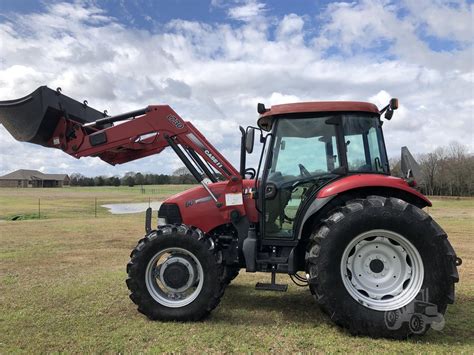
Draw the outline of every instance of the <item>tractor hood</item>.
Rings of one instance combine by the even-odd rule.
[[[217,227],[229,223],[229,217],[218,208],[208,193],[201,185],[195,187],[172,196],[165,200],[162,204],[158,213],[159,218],[167,218],[169,213],[173,212],[173,218],[172,223],[182,223],[199,228],[204,232],[208,232]],[[258,215],[255,206],[255,200],[252,199],[249,192],[251,188],[255,186],[255,180],[243,180],[243,202],[247,216],[251,222],[258,222]],[[225,200],[222,195],[226,193],[227,180],[220,182],[208,184],[208,186],[218,199]],[[179,219],[174,218],[177,213],[179,213]],[[177,206],[171,208],[169,206]]]

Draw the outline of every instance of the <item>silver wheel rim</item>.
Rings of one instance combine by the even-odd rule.
[[[413,244],[400,234],[386,230],[372,230],[361,234],[352,240],[345,249],[342,256],[340,271],[344,286],[352,298],[368,308],[381,311],[386,311],[398,309],[408,304],[417,296],[423,283],[424,273],[422,258]]]
[[[187,250],[180,248],[167,248],[157,253],[149,262],[146,269],[145,276],[146,286],[151,297],[163,306],[174,308],[184,307],[194,301],[198,296],[202,290],[204,278],[204,273],[201,264],[195,255]],[[174,288],[166,282],[165,272],[172,265],[179,265],[182,269],[187,271],[188,277],[185,283],[179,287]]]

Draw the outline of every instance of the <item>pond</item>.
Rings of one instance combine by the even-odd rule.
[[[161,201],[154,201],[149,204],[148,202],[142,203],[132,203],[110,204],[100,205],[110,210],[108,211],[113,214],[127,214],[144,212],[149,206],[154,210],[158,210],[161,205]]]

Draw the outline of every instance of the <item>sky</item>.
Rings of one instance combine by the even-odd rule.
[[[288,102],[346,100],[374,102],[381,109],[392,97],[399,97],[400,107],[391,120],[383,125],[389,157],[399,156],[401,146],[407,145],[414,154],[421,154],[456,141],[466,145],[473,154],[474,88],[474,1],[409,0],[405,1],[376,0],[341,2],[320,1],[196,0],[116,0],[74,1],[0,0],[0,101],[22,97],[43,85],[62,88],[63,93],[80,101],[87,99],[90,106],[113,115],[153,104],[168,104],[184,119],[192,122],[234,165],[238,166],[240,138],[238,126],[255,125],[257,117],[256,104],[261,101],[268,106]],[[80,173],[87,176],[106,175],[121,175],[128,171],[170,173],[182,165],[169,148],[158,155],[114,167],[96,158],[74,159],[61,151],[15,141],[0,124],[0,175],[21,168],[53,173]],[[250,158],[250,164],[256,164],[258,153]]]

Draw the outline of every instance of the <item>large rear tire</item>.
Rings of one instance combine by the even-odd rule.
[[[214,247],[213,241],[197,229],[193,229],[183,225],[164,226],[148,234],[145,238],[141,240],[131,254],[131,259],[127,266],[128,278],[126,282],[131,293],[129,298],[138,306],[138,310],[152,320],[158,320],[197,321],[207,316],[219,303],[224,291],[222,258]]]
[[[448,303],[454,302],[454,283],[458,281],[455,253],[447,239],[447,235],[430,216],[418,208],[399,199],[376,196],[369,196],[368,198],[349,201],[346,205],[333,211],[325,221],[315,229],[309,243],[306,261],[310,289],[321,308],[328,314],[335,323],[349,330],[352,334],[401,339],[415,333],[409,323],[409,316],[423,295],[422,301],[436,305],[438,313],[444,314]],[[402,319],[387,323],[387,312],[398,311],[397,314],[407,315],[406,322]],[[430,328],[426,326],[421,333],[425,332]],[[416,333],[421,334],[418,328]]]

